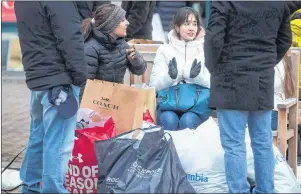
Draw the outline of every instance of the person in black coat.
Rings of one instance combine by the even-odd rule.
[[[217,109],[217,113],[221,136],[221,140],[225,153],[225,165],[227,181],[230,193],[244,193],[250,190],[247,180],[246,167],[245,131],[247,123],[248,125],[254,157],[255,166],[256,182],[255,192],[274,193],[274,159],[272,143],[271,116],[271,112],[274,107],[274,68],[283,57],[290,47],[292,42],[292,37],[289,20],[290,16],[286,2],[273,2],[263,1],[251,2],[234,1],[230,2],[226,1],[212,1],[211,15],[205,37],[205,64],[211,74],[211,85],[209,106]]]
[[[64,1],[60,2],[54,1],[15,1],[15,10],[18,32],[22,55],[22,63],[24,68],[26,79],[26,84],[31,91],[30,110],[31,119],[29,140],[28,143],[20,172],[20,176],[23,183],[22,193],[69,193],[64,187],[64,178],[66,174],[73,144],[80,87],[86,81],[87,75],[87,70],[84,52],[84,38],[81,28],[81,20],[78,13],[76,3],[71,1]],[[39,185],[42,181],[43,186]]]
[[[163,29],[165,32],[169,32],[172,28],[171,29],[173,17],[178,10],[183,7],[191,7],[193,3],[190,1],[157,1],[156,4],[154,12],[159,14],[162,23]]]
[[[112,4],[107,4],[101,6],[96,9],[93,19],[89,18],[84,21],[85,51],[86,59],[88,66],[88,79],[94,80],[92,79],[103,80],[118,83],[123,83],[125,73],[128,68],[134,75],[142,75],[146,70],[146,63],[140,54],[133,48],[128,45],[124,38],[127,34],[127,27],[129,23],[125,18],[125,11],[119,6]],[[80,99],[85,88],[82,87]]]
[[[129,25],[127,30],[127,34],[126,38],[129,39],[146,39],[151,40],[152,38],[152,32],[153,28],[152,25],[153,11],[155,7],[156,1],[123,1],[121,5],[121,6],[126,12],[126,18],[129,22]]]
[[[98,7],[105,4],[109,4],[112,2],[110,1],[76,1],[77,7],[78,7],[78,11],[80,15],[82,20],[89,18],[92,18],[93,14],[93,13],[96,9]]]

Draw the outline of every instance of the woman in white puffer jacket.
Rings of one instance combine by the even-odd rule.
[[[198,13],[193,9],[189,7],[183,7],[175,14],[173,22],[174,29],[169,32],[168,36],[169,40],[169,44],[162,45],[158,48],[154,62],[150,79],[150,85],[156,88],[156,91],[163,90],[182,82],[190,84],[197,84],[201,86],[209,88],[210,86],[210,74],[204,63],[204,30],[201,26],[200,20],[198,17]],[[188,128],[195,128],[205,121],[200,118],[197,114],[190,112],[182,113],[171,111],[162,111],[158,110],[158,123],[168,130],[174,130]]]
[[[295,97],[295,92],[294,88],[296,83],[293,81],[291,73],[292,73],[292,64],[291,59],[288,55],[288,52],[279,63],[275,66],[274,71],[275,69],[274,86],[274,108],[272,114],[271,126],[272,130],[277,130],[278,124],[278,112],[277,105],[285,101],[285,99]]]

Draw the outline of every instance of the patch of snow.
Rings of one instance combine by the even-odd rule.
[[[8,169],[7,169],[3,172],[2,177],[2,181],[1,188],[6,190],[10,190],[22,184],[22,181],[20,179],[20,172],[16,170]]]

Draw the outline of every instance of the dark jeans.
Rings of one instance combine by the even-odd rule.
[[[187,129],[185,128],[195,129],[201,124],[209,118],[205,118],[205,119],[200,117],[196,114],[192,112],[180,113],[172,111],[162,111],[158,110],[157,113],[157,123],[163,127],[164,129],[169,130],[175,131],[178,130]]]
[[[272,111],[271,119],[272,117],[271,124],[271,129],[273,130],[277,130],[278,126],[278,112],[276,111]]]

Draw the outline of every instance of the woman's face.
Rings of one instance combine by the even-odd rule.
[[[113,36],[117,38],[121,37],[125,37],[127,34],[127,28],[129,24],[129,23],[125,18],[123,21],[119,23],[119,24],[114,30],[112,33]]]
[[[197,31],[198,29],[196,17],[195,18],[194,14],[190,14],[192,15],[189,15],[186,22],[179,27],[176,27],[176,32],[180,34],[180,39],[186,41],[190,41],[194,40],[197,34]]]

